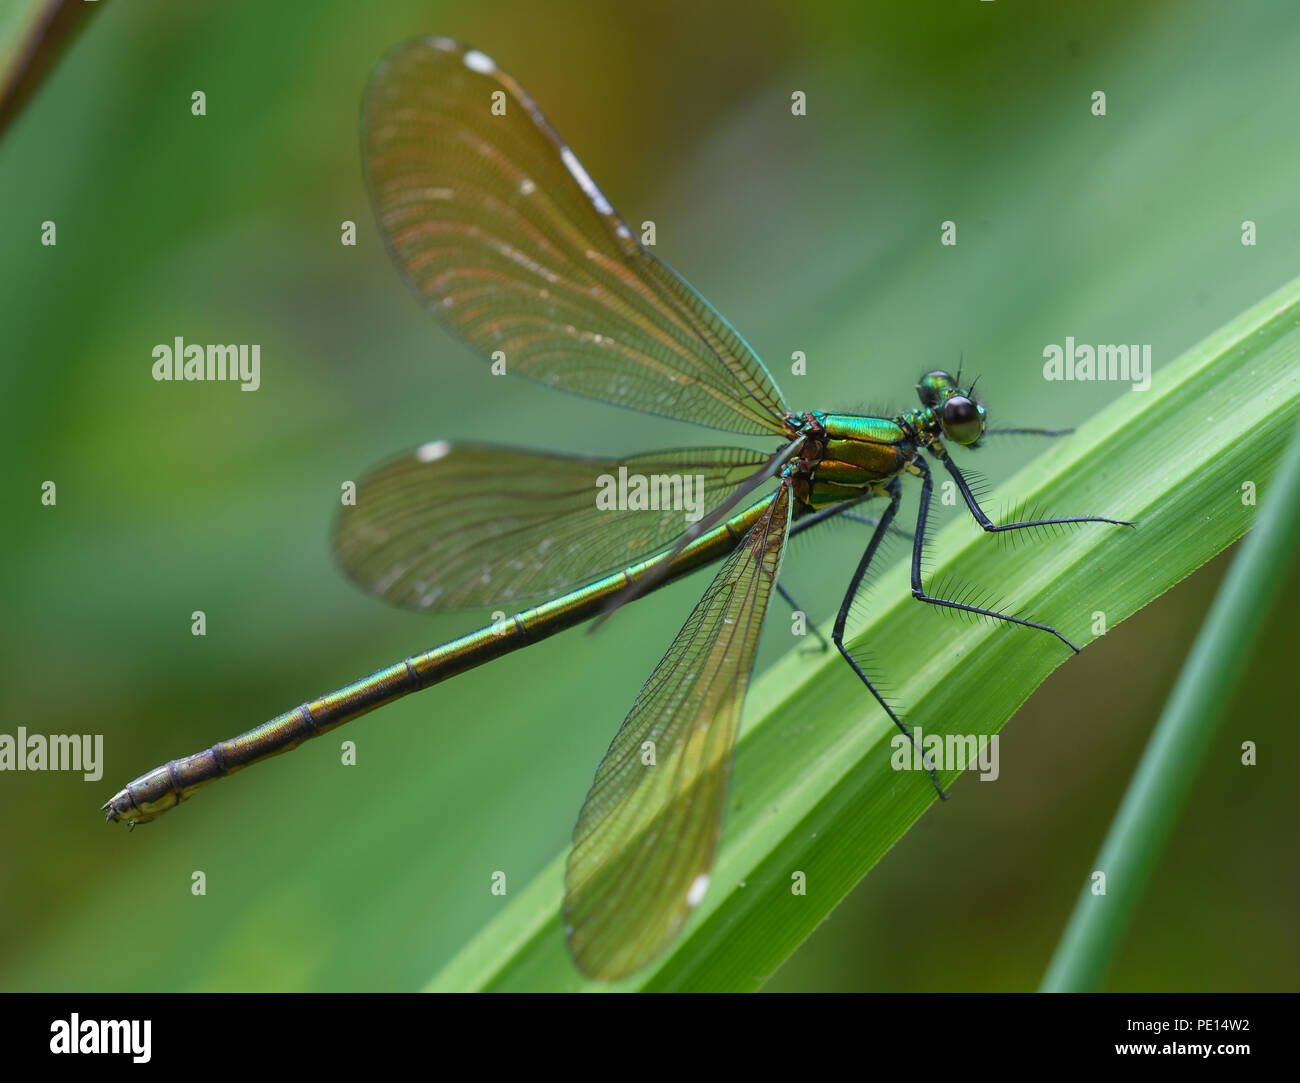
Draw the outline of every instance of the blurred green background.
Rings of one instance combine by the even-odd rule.
[[[999,423],[1071,425],[1127,388],[1042,381],[1042,346],[1063,341],[1153,343],[1157,367],[1296,274],[1300,9],[1288,2],[836,4],[257,2],[193,5],[137,0],[106,5],[0,144],[0,407],[5,517],[0,578],[0,731],[104,733],[105,776],[0,774],[0,987],[9,990],[411,989],[421,987],[504,903],[488,891],[496,869],[518,890],[564,846],[601,752],[706,580],[701,575],[642,601],[595,636],[572,632],[376,713],[339,734],[359,742],[359,767],[343,769],[332,737],[210,789],[180,812],[133,833],[102,825],[98,806],[129,778],[483,622],[486,612],[437,617],[400,612],[359,593],[332,567],[328,541],[341,483],[404,447],[445,436],[606,453],[715,441],[716,435],[491,377],[413,303],[377,239],[358,164],[358,102],[372,64],[397,41],[436,32],[486,50],[536,98],[625,219],[658,223],[658,254],[680,270],[751,340],[796,408],[908,407],[918,373],[965,358]],[[931,811],[769,983],[772,990],[1025,990],[1038,983],[1117,801],[1224,570],[1223,556],[1056,671],[1004,732],[998,783],[960,782],[950,803]],[[1300,577],[1291,575],[1249,675],[1106,986],[1114,990],[1295,989],[1300,953],[1295,713],[1290,676]],[[153,382],[151,349],[174,338],[262,344],[262,388]],[[864,539],[848,524],[794,546],[783,578],[814,616],[831,614]],[[981,450],[978,466],[995,483],[1042,446],[1024,439]],[[1140,471],[1179,451],[1153,434]],[[1259,743],[1259,767],[1238,765],[1243,739]],[[957,248],[938,245],[942,220],[958,222]],[[789,646],[770,630],[759,668]],[[339,245],[341,221],[358,222],[358,247]],[[789,375],[791,351],[807,352],[808,376]],[[58,223],[58,247],[38,244],[44,220]],[[190,116],[191,91],[207,92],[208,116]],[[39,504],[42,481],[58,482],[57,507]],[[789,116],[794,89],[807,92],[808,116]],[[207,637],[189,634],[194,609],[208,613]],[[1242,220],[1257,222],[1259,245],[1240,244]],[[1088,111],[1096,89],[1108,94],[1108,116]],[[207,895],[190,895],[192,871],[207,873]]]

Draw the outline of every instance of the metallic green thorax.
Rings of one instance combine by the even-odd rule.
[[[929,447],[941,453],[940,436],[966,445],[977,443],[984,427],[984,408],[973,401],[948,372],[927,373],[916,386],[922,406],[891,418],[812,411],[786,418],[792,436],[805,436],[801,456],[787,467],[784,475],[793,479],[796,497],[812,509],[858,498],[869,492],[877,493],[915,458],[921,449]]]

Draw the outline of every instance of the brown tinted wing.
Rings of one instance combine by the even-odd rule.
[[[736,733],[766,606],[778,573],[789,521],[789,486],[780,486],[766,511],[732,552],[645,685],[601,763],[580,815],[566,869],[564,914],[568,947],[579,968],[590,976],[611,980],[634,973],[663,951],[705,893],[723,821]]]
[[[549,597],[640,561],[668,547],[690,524],[690,519],[707,513],[768,462],[770,456],[735,448],[678,449],[613,459],[566,457],[487,446],[440,441],[420,447],[376,469],[358,483],[355,505],[343,508],[335,530],[335,550],[343,569],[362,587],[404,607],[426,609],[520,604]]]
[[[768,371],[740,337],[692,288],[643,248],[527,94],[486,56],[447,39],[432,38],[401,45],[376,66],[363,107],[363,155],[376,216],[396,262],[433,316],[481,354],[546,385],[626,407],[747,434],[784,434],[785,405]]]

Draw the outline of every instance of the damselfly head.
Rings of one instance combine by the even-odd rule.
[[[917,392],[923,406],[933,411],[939,420],[946,439],[967,446],[976,446],[984,432],[987,411],[972,396],[973,387],[963,391],[956,378],[946,371],[937,370],[925,374],[917,384]]]

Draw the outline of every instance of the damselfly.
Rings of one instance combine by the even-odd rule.
[[[765,612],[788,537],[878,497],[886,502],[844,596],[830,639],[899,730],[911,734],[844,645],[849,608],[899,509],[903,475],[920,480],[920,499],[911,557],[911,593],[921,601],[1045,631],[1077,649],[1051,626],[926,592],[921,563],[933,488],[926,454],[948,473],[970,512],[986,532],[1116,519],[1082,515],[996,524],[986,515],[944,443],[973,447],[999,430],[986,429],[986,411],[960,379],[938,370],[920,379],[920,407],[891,417],[792,411],[757,355],[705,300],[642,245],[526,93],[482,53],[438,37],[400,46],[376,67],[363,112],[364,164],[379,226],[399,268],[436,320],[503,371],[611,404],[778,442],[776,451],[694,448],[608,459],[507,450],[495,443],[430,442],[367,475],[338,522],[335,541],[340,564],[359,585],[400,605],[426,609],[541,603],[429,651],[413,655],[236,737],[143,774],[104,804],[108,820],[147,823],[204,785],[316,737],[375,708],[578,624],[721,557],[723,565],[643,688],[601,762],[577,822],[567,866],[564,914],[569,951],[583,973],[607,980],[629,975],[662,953],[706,891],[721,830],[738,722]],[[700,480],[708,502],[690,520],[681,513],[682,491],[663,478]],[[640,500],[601,499],[602,485],[641,478]]]

